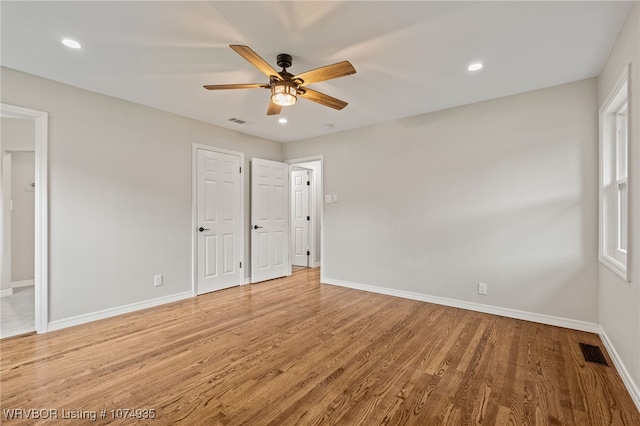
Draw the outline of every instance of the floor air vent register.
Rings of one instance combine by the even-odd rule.
[[[600,348],[600,347],[584,343],[580,343],[581,350],[586,361],[603,365],[608,367],[608,364]]]

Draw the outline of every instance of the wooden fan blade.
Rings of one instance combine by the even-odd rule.
[[[270,102],[269,105],[267,112],[267,115],[279,115],[283,107],[272,102]]]
[[[304,80],[304,85],[328,80],[349,75],[357,73],[355,69],[350,62],[345,61],[307,71],[292,78],[295,79],[299,79]]]
[[[338,110],[342,109],[348,105],[348,103],[338,99],[314,90],[304,87],[304,93],[299,93],[299,95],[307,99],[318,103],[325,106]]]
[[[260,83],[256,83],[254,84],[234,84],[212,85],[204,85],[203,87],[208,90],[213,90],[234,89],[239,89],[262,88],[267,88],[270,86]]]
[[[275,77],[279,80],[282,80],[282,78],[278,72],[272,68],[269,64],[250,48],[248,46],[240,45],[230,45],[229,47],[244,58],[253,65],[266,75],[270,77]]]

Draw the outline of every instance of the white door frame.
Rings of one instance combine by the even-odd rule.
[[[317,259],[316,252],[316,241],[315,232],[316,224],[320,225],[320,263],[322,263],[324,258],[324,232],[323,221],[324,203],[320,203],[320,217],[316,217],[315,212],[317,207],[316,200],[316,184],[318,177],[315,173],[311,172],[313,186],[311,189],[312,197],[310,197],[311,220],[310,243],[310,267],[317,267],[321,265],[316,264],[315,259]],[[319,161],[321,173],[319,184],[321,198],[323,198],[324,190],[323,182],[324,178],[324,174],[323,155],[316,155],[307,157],[285,160],[285,162],[291,166],[303,163]]]
[[[7,118],[20,118],[33,120],[35,125],[35,183],[36,187],[35,196],[35,246],[34,257],[35,326],[37,333],[46,333],[48,329],[48,218],[48,113],[3,103],[0,106],[0,116]],[[0,152],[3,150],[0,145]],[[0,236],[2,231],[0,226]]]
[[[201,149],[209,151],[237,156],[240,158],[240,163],[242,170],[240,174],[240,197],[241,201],[240,212],[240,219],[242,224],[240,227],[240,247],[242,267],[242,278],[240,284],[246,283],[246,274],[243,272],[246,270],[245,251],[245,230],[246,220],[244,212],[245,208],[244,188],[245,182],[245,172],[244,153],[210,146],[201,144],[193,143],[192,146],[192,223],[191,227],[192,243],[192,295],[197,297],[197,236],[194,230],[198,227],[197,214],[197,150]]]

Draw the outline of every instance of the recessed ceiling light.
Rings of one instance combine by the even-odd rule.
[[[278,122],[281,124],[285,124],[289,121],[284,117],[282,117],[278,119]]]
[[[82,47],[81,44],[74,40],[70,39],[63,39],[62,42],[65,46],[75,49],[79,49]]]
[[[483,68],[483,64],[481,63],[474,63],[470,65],[469,64],[468,70],[471,71],[477,71]]]

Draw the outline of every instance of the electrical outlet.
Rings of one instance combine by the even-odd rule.
[[[478,283],[478,294],[483,295],[487,295],[488,288],[488,284],[486,283]]]
[[[162,286],[163,284],[163,276],[161,275],[155,275],[154,278],[154,286]]]

